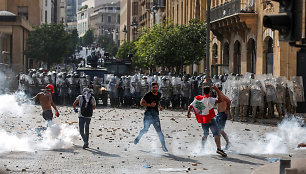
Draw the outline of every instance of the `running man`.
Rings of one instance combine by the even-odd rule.
[[[54,93],[54,87],[52,84],[48,84],[45,88],[46,89],[42,89],[42,92],[40,92],[34,97],[30,99],[32,100],[39,99],[40,103],[41,106],[43,111],[42,114],[43,118],[47,121],[47,126],[49,127],[53,125],[52,118],[53,120],[53,115],[52,111],[51,106],[53,107],[55,111],[55,114],[58,118],[59,114],[59,113],[52,99],[52,97],[51,93]]]
[[[197,119],[198,123],[200,123],[204,132],[204,136],[202,138],[202,148],[203,150],[207,140],[207,136],[209,135],[209,129],[212,131],[215,141],[217,147],[217,151],[215,152],[225,157],[228,155],[222,150],[221,151],[220,132],[217,123],[214,117],[216,116],[214,110],[213,106],[217,103],[222,102],[222,100],[219,89],[217,87],[213,86],[212,88],[216,91],[218,95],[218,99],[214,98],[209,95],[211,91],[209,86],[205,86],[204,89],[204,96],[200,95],[196,96],[194,100],[190,105],[188,109],[187,117],[190,118],[191,116],[191,109],[193,109]]]
[[[168,151],[165,144],[164,136],[162,132],[160,123],[159,114],[159,110],[162,111],[162,107],[160,103],[161,95],[161,93],[157,91],[159,87],[157,82],[152,82],[151,85],[151,91],[145,94],[143,98],[141,99],[140,104],[142,106],[146,106],[146,110],[144,114],[144,127],[134,141],[134,144],[137,144],[141,138],[148,130],[152,123],[158,135],[162,145],[162,148],[164,152],[168,152]]]
[[[227,135],[224,130],[226,122],[227,119],[231,119],[227,117],[230,109],[231,100],[227,97],[218,89],[220,92],[216,94],[219,95],[221,95],[222,100],[218,103],[217,102],[217,107],[218,113],[216,117],[216,121],[220,130],[220,134],[222,135],[226,142],[225,150],[228,150],[230,148],[231,144]]]

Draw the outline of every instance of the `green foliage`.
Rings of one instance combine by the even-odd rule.
[[[139,68],[147,68],[159,66],[163,66],[167,67],[171,69],[176,68],[177,72],[181,69],[182,65],[189,65],[195,63],[197,63],[205,57],[206,39],[206,26],[201,21],[197,20],[191,20],[188,26],[184,25],[180,26],[174,26],[171,24],[163,24],[155,25],[151,28],[145,30],[135,43],[136,49],[136,53],[132,60],[135,65]]]
[[[85,5],[81,7],[78,11],[82,11],[83,9],[87,9],[88,7],[88,5]]]
[[[63,24],[44,24],[34,28],[34,30],[29,33],[29,36],[26,41],[27,45],[26,49],[24,53],[27,57],[48,63],[49,66],[55,63],[59,63],[67,56],[71,53],[71,49],[73,46],[71,36],[66,32]]]
[[[71,35],[72,42],[74,46],[74,49],[79,43],[79,41],[77,29],[73,29],[75,30],[72,30]]]
[[[90,28],[89,31],[88,29],[82,39],[82,45],[85,46],[89,46],[93,43],[94,39],[94,35],[92,30]]]
[[[111,56],[115,56],[117,54],[118,48],[117,44],[114,41],[111,36],[101,36],[98,40],[98,42],[102,48],[104,48],[105,51],[110,53]]]
[[[124,43],[120,46],[116,55],[116,57],[122,59],[126,60],[130,59],[128,57],[129,52],[130,53],[134,54],[132,55],[134,56],[136,52],[136,48],[134,43],[132,42],[124,41]]]

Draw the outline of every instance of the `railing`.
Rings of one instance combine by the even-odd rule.
[[[211,9],[211,21],[213,21],[232,15],[236,13],[254,13],[255,5],[255,0],[233,0],[231,1],[226,3],[222,5],[215,7]]]

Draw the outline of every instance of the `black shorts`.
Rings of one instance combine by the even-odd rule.
[[[42,114],[44,119],[47,120],[52,120],[53,116],[53,114],[51,110],[45,110],[45,112],[44,110]]]

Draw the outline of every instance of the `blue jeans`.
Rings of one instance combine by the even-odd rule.
[[[216,121],[220,130],[224,130],[227,118],[227,116],[225,112],[219,112],[216,117]]]
[[[82,138],[84,142],[84,143],[88,144],[89,136],[89,127],[91,119],[92,118],[89,118],[79,117],[79,130]],[[84,125],[85,127],[85,133],[84,130]]]
[[[149,128],[152,123],[158,135],[162,145],[165,146],[165,142],[163,133],[162,132],[160,122],[159,115],[158,111],[157,111],[153,109],[148,109],[150,110],[146,110],[144,114],[144,127],[140,132],[136,139],[140,140],[142,136],[146,133],[147,133]]]
[[[204,132],[204,136],[208,136],[209,134],[209,127],[212,132],[214,137],[217,136],[219,136],[220,135],[218,126],[216,121],[215,118],[212,118],[210,122],[208,123],[202,123],[201,125]]]

